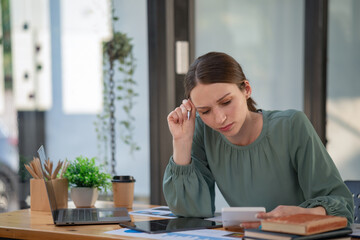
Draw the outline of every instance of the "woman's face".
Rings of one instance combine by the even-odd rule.
[[[213,129],[221,133],[228,138],[235,137],[239,132],[245,121],[246,117],[249,112],[247,105],[247,100],[250,96],[251,90],[249,83],[245,81],[245,90],[240,90],[236,84],[228,83],[199,84],[191,91],[190,95],[191,99],[204,123]]]

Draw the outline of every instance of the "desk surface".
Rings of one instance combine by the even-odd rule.
[[[72,226],[55,226],[50,212],[32,211],[29,209],[10,212],[0,214],[0,238],[31,239],[67,239],[72,240],[83,239],[87,239],[91,240],[96,239],[137,239],[139,238],[124,237],[117,235],[103,234],[105,232],[121,228],[118,224],[94,225]],[[150,217],[130,215],[133,221],[140,221],[154,219]],[[135,205],[133,210],[143,209],[153,207],[150,205]]]
[[[104,232],[120,229],[121,227],[117,224],[95,225],[69,226],[55,226],[50,212],[32,211],[28,209],[9,212],[0,214],[0,238],[27,239],[53,239],[58,240],[62,239],[75,240],[86,239],[90,240],[99,239],[140,239],[126,236],[104,234]],[[136,215],[130,215],[133,222],[134,221],[142,221],[156,219],[151,217]],[[156,206],[150,205],[140,205],[136,204],[133,209],[129,209],[129,211],[151,208]],[[97,207],[109,207],[108,203],[104,205],[100,203],[100,206],[96,204]]]

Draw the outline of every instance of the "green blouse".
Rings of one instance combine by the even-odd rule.
[[[178,216],[195,217],[208,217],[213,216],[215,209],[215,192],[214,188],[215,182],[228,204],[233,207],[250,206],[264,206],[267,212],[272,210],[279,205],[294,205],[309,208],[319,206],[324,207],[329,215],[335,215],[347,217],[349,223],[353,223],[354,205],[352,195],[344,183],[335,165],[305,114],[295,110],[285,111],[262,111],[263,117],[263,127],[260,136],[252,143],[246,146],[238,146],[231,143],[223,135],[204,124],[199,116],[196,117],[196,124],[192,148],[192,160],[190,164],[184,166],[176,164],[171,157],[165,172],[163,182],[163,188],[166,201],[172,212]]]

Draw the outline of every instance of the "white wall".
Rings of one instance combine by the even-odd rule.
[[[52,104],[51,99],[51,53],[50,46],[51,38],[50,34],[49,9],[49,0],[34,0],[30,1],[22,0],[10,0],[11,28],[12,74],[13,88],[15,99],[15,103],[17,110],[29,111],[36,110],[44,111],[50,108]]]

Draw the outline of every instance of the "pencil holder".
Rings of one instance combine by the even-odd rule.
[[[30,207],[32,211],[46,211],[50,212],[50,207],[48,195],[47,191],[45,187],[45,183],[44,179],[30,179]],[[67,208],[68,204],[68,180],[63,178],[57,179],[50,180],[54,189],[55,196],[57,208]]]

